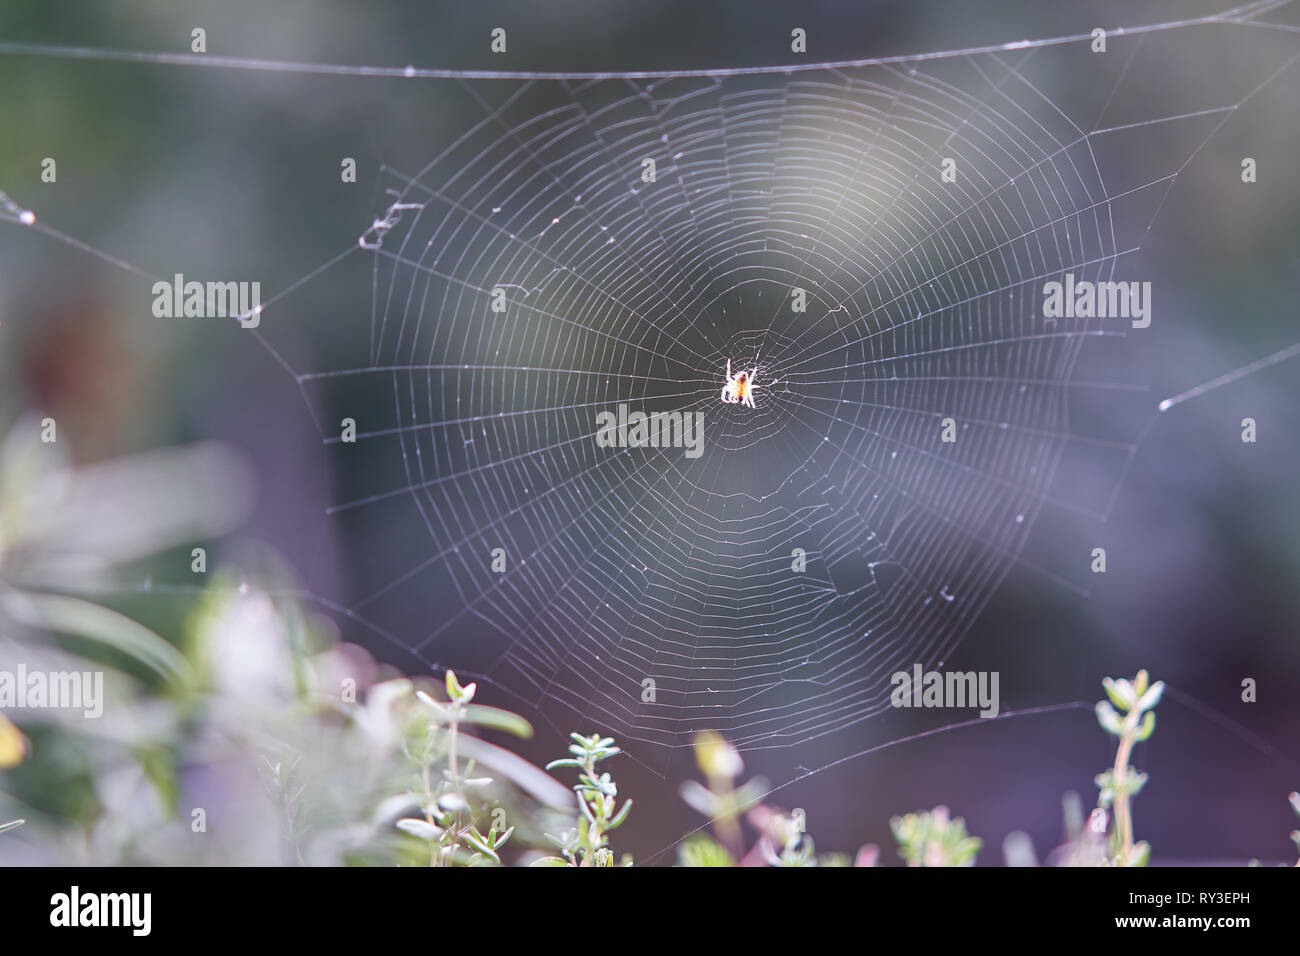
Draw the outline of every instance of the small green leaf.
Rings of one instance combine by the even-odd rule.
[[[1122,735],[1122,721],[1115,709],[1107,701],[1100,701],[1096,706],[1095,710],[1099,724],[1109,733],[1118,736]]]
[[[500,859],[493,847],[492,848],[472,826],[469,830],[465,831],[463,835],[467,842],[477,850],[500,864]]]
[[[720,815],[723,811],[722,802],[714,793],[697,781],[687,780],[681,786],[679,790],[680,795],[687,804],[701,814],[710,819]]]
[[[1135,773],[1126,779],[1125,788],[1129,796],[1135,796],[1140,793],[1148,779],[1147,773]]]
[[[476,684],[472,683],[462,686],[459,682],[453,670],[448,669],[446,673],[446,687],[450,700],[454,703],[467,704],[474,696],[476,689]]]
[[[1137,700],[1131,684],[1127,679],[1118,679],[1104,678],[1102,683],[1106,693],[1115,706],[1126,712],[1132,709]]]
[[[607,829],[611,830],[620,826],[626,819],[634,802],[630,799],[625,801],[622,807],[615,816],[607,825]]]
[[[452,813],[458,812],[467,809],[469,805],[462,794],[455,792],[448,792],[439,796],[437,802],[438,807],[445,812]]]
[[[1141,742],[1150,738],[1154,731],[1156,722],[1156,716],[1154,711],[1147,711],[1144,717],[1140,728],[1135,737],[1136,742]]]
[[[438,840],[443,831],[424,820],[416,818],[403,818],[396,821],[396,826],[407,833],[431,843]]]
[[[1145,693],[1140,696],[1136,706],[1139,711],[1149,710],[1158,704],[1165,688],[1164,681],[1159,681],[1153,685]]]
[[[531,724],[524,718],[505,709],[476,704],[466,707],[464,720],[475,725],[505,732],[524,739],[531,738],[534,732]]]

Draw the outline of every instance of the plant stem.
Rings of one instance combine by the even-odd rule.
[[[1113,773],[1113,781],[1115,792],[1115,814],[1116,826],[1121,842],[1120,855],[1125,864],[1131,860],[1133,848],[1133,835],[1126,781],[1129,757],[1134,742],[1128,725],[1132,718],[1126,718],[1125,732],[1121,735]]]
[[[427,760],[422,767],[422,778],[425,795],[425,810],[426,820],[432,827],[434,824],[433,815],[431,806],[433,797],[430,785],[430,766]],[[438,854],[438,844],[431,844],[430,849],[431,853],[429,867],[437,866]]]
[[[450,736],[449,767],[453,780],[457,778],[458,774],[457,757],[457,745],[458,719],[453,714],[450,724]]]

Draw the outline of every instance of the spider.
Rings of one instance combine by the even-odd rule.
[[[756,383],[756,367],[747,372],[742,370],[734,375],[731,372],[731,363],[728,358],[726,368],[727,383],[721,390],[721,400],[725,403],[731,404],[740,403],[752,409],[755,408],[752,392],[759,387]]]

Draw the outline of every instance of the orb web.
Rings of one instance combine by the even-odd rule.
[[[383,511],[423,553],[379,577],[355,605],[384,625],[385,608],[427,607],[428,631],[407,641],[422,656],[473,661],[475,672],[544,710],[558,706],[628,738],[674,745],[708,725],[745,747],[802,742],[888,708],[889,674],[945,656],[1019,554],[1066,442],[1071,368],[1086,337],[1118,333],[1097,319],[1043,318],[1041,283],[1072,271],[1079,280],[1108,278],[1118,257],[1111,201],[1087,136],[999,57],[967,66],[968,86],[905,65],[767,76],[578,80],[464,87],[482,105],[485,119],[414,175],[388,170],[386,207],[361,242],[373,260],[369,366],[327,376],[386,418],[358,425],[358,442],[376,461],[375,484],[333,510]],[[600,447],[596,415],[627,411],[702,413],[702,447]],[[726,362],[757,370],[754,409],[719,402]]]
[[[1045,316],[1044,283],[1124,279],[1179,177],[1233,115],[1270,86],[1295,77],[1295,5],[1264,0],[1203,17],[1112,30],[1109,54],[1093,57],[1087,34],[811,67],[581,75],[343,65],[0,42],[0,54],[432,84],[441,107],[458,94],[476,117],[420,170],[383,167],[373,221],[344,252],[265,300],[251,337],[299,387],[342,481],[330,513],[354,552],[347,594],[305,596],[436,668],[454,666],[562,729],[595,729],[674,749],[710,727],[747,749],[798,744],[860,725],[889,707],[890,676],[915,664],[941,665],[1013,565],[1036,567],[1023,553],[1036,519],[1048,504],[1101,518],[1158,410],[1143,396],[1144,414],[1081,417],[1146,422],[1119,438],[1076,433],[1075,412],[1095,394],[1131,395],[1141,387],[1076,373],[1086,352],[1129,333],[1129,320]],[[622,411],[703,415],[700,448],[604,447],[597,417]],[[64,242],[151,281],[158,276],[58,230],[0,191],[0,220]],[[1173,58],[1240,63],[1203,87],[1171,87],[1161,69]],[[726,364],[756,371],[755,408],[720,401]],[[315,314],[289,296],[308,289],[331,323],[320,354],[301,344]],[[1160,410],[1295,354],[1288,349],[1166,400]],[[369,317],[350,309],[343,285],[363,265]]]

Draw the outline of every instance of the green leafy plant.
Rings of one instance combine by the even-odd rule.
[[[763,802],[769,785],[763,778],[755,777],[741,785],[736,783],[745,766],[737,750],[716,733],[706,732],[696,737],[694,749],[697,762],[706,782],[686,781],[679,792],[690,806],[709,820],[713,835],[697,832],[682,842],[678,850],[678,860],[681,866],[726,867],[740,865],[765,865],[783,867],[848,866],[848,858],[841,854],[817,855],[814,840],[805,831],[805,820],[802,811],[785,813]],[[856,865],[874,866],[877,848],[868,845],[859,852]],[[753,846],[746,850],[742,823],[748,823],[758,834]]]
[[[679,851],[679,859],[685,865],[733,866],[745,853],[741,821],[745,813],[760,802],[768,783],[761,778],[754,778],[738,788],[735,781],[743,769],[743,763],[736,749],[716,733],[706,732],[697,736],[694,743],[696,762],[705,777],[705,783],[686,781],[680,788],[682,799],[708,819],[716,838],[700,833],[683,843]]]
[[[899,854],[910,867],[947,867],[972,866],[983,841],[968,834],[963,818],[950,818],[948,807],[940,806],[931,811],[923,811],[890,818],[891,829],[900,846]]]
[[[462,685],[452,669],[445,672],[446,701],[440,701],[421,690],[415,695],[434,714],[421,727],[416,739],[406,743],[406,754],[421,767],[417,787],[412,793],[424,817],[403,817],[395,822],[397,828],[429,845],[429,866],[464,865],[501,865],[500,851],[515,832],[514,825],[499,830],[495,818],[499,816],[504,824],[505,813],[474,797],[494,784],[494,778],[475,774],[475,760],[461,761],[461,749],[469,739],[464,737],[463,726],[476,724],[490,727],[522,737],[531,737],[532,727],[525,719],[507,711],[472,703],[477,689],[474,683]],[[477,819],[490,812],[495,819],[484,834],[479,827]]]
[[[678,863],[684,867],[732,867],[736,864],[731,854],[715,839],[708,834],[696,833],[686,838],[678,847]]]
[[[1102,811],[1114,806],[1114,826],[1111,832],[1107,862],[1115,866],[1145,866],[1150,857],[1150,846],[1144,841],[1134,842],[1131,801],[1145,785],[1147,777],[1128,764],[1134,745],[1150,738],[1155,728],[1154,707],[1158,704],[1165,686],[1161,681],[1150,685],[1148,672],[1141,669],[1133,680],[1105,678],[1102,683],[1109,700],[1097,702],[1096,714],[1102,728],[1119,739],[1114,766],[1095,778],[1100,791],[1098,806]]]
[[[632,807],[632,800],[626,800],[620,808],[617,804],[617,786],[609,773],[597,773],[596,764],[621,752],[612,739],[597,734],[586,737],[577,733],[571,733],[570,757],[557,759],[548,764],[546,770],[562,767],[574,767],[580,770],[578,785],[574,787],[580,812],[575,826],[561,831],[559,836],[546,835],[560,847],[563,857],[548,856],[536,860],[533,865],[548,866],[614,866],[614,855],[608,841],[608,834],[626,821]],[[621,865],[632,866],[631,856],[625,854]]]

